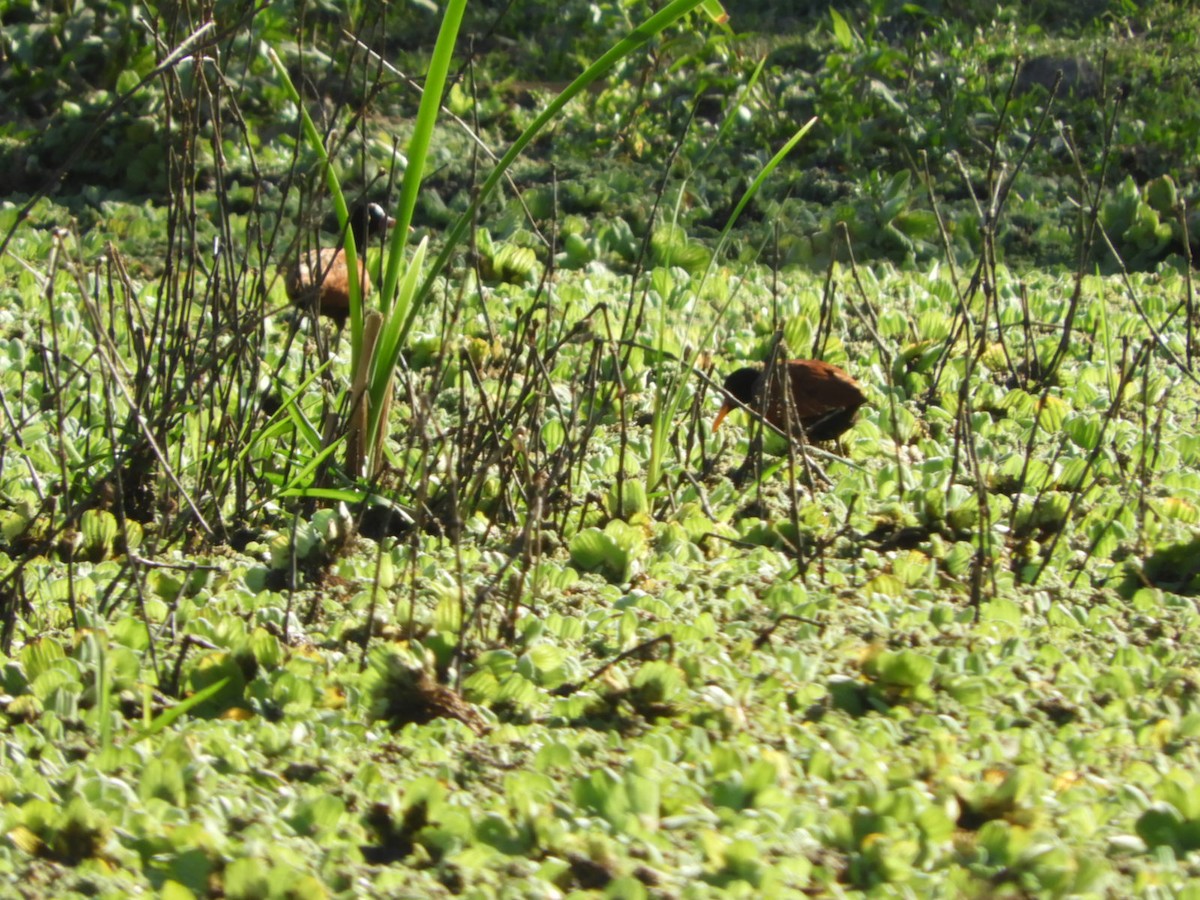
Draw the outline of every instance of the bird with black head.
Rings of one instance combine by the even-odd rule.
[[[763,368],[745,367],[732,372],[725,380],[723,386],[726,397],[713,426],[715,432],[729,412],[741,406],[761,412],[767,422],[784,433],[788,433],[788,399],[781,386],[786,382],[789,390],[793,425],[790,435],[797,436],[796,425],[801,426],[808,441],[821,442],[834,440],[852,426],[858,410],[867,400],[857,381],[839,367],[819,360],[794,359],[782,364],[781,372],[770,372]]]
[[[312,250],[301,254],[299,259],[287,269],[284,287],[293,305],[312,310],[333,320],[339,327],[343,325],[350,311],[350,276],[344,249],[339,246]],[[350,209],[349,226],[355,240],[361,296],[364,300],[370,294],[371,284],[365,265],[365,252],[371,238],[385,235],[395,221],[379,204],[363,200]]]

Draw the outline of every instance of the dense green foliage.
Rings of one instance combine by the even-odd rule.
[[[696,12],[621,58],[531,141],[495,194],[470,210],[495,161],[577,74],[654,12],[641,3],[469,4],[414,214],[415,235],[448,261],[419,294],[424,256],[404,250],[414,314],[396,373],[381,462],[368,479],[343,462],[357,344],[289,307],[278,271],[320,237],[328,184],[267,48],[280,56],[347,192],[395,202],[441,12],[426,4],[28,3],[0,12],[0,194],[0,879],[25,896],[308,897],[343,896],[1187,896],[1200,872],[1199,758],[1200,444],[1190,217],[1200,158],[1200,15],[1185,3],[1050,3],[1032,20],[1020,5],[876,2],[848,7],[730,3],[727,29]],[[820,357],[850,370],[870,400],[837,447],[790,446],[742,412],[712,434],[722,372],[778,353]],[[776,166],[768,162],[813,114],[820,119]]]

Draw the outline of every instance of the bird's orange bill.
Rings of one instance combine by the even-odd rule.
[[[725,401],[713,423],[713,432],[715,433],[726,416],[733,410],[734,406],[732,402],[727,400]]]

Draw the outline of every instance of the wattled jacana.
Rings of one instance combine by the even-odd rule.
[[[330,318],[341,327],[350,312],[349,282],[350,278],[344,250],[339,247],[308,251],[288,270],[285,281],[286,292],[293,304],[310,309],[315,306],[318,313]],[[354,236],[362,298],[366,298],[371,286],[365,263],[365,251],[371,237],[385,234],[395,222],[378,203],[362,201],[350,209],[350,228]]]
[[[794,418],[803,426],[808,441],[833,441],[852,426],[858,408],[866,402],[866,398],[857,382],[843,370],[831,364],[816,360],[797,359],[786,362],[786,375],[790,390]],[[724,381],[726,399],[713,425],[714,432],[728,413],[740,405],[756,410],[762,410],[766,421],[786,433],[788,413],[785,398],[779,387],[783,373],[773,373],[771,388],[764,404],[762,395],[766,385],[768,373],[760,368],[745,367],[732,372]]]

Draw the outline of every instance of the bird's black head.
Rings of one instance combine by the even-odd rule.
[[[733,372],[727,376],[723,384],[725,392],[743,404],[748,405],[752,403],[757,386],[762,374],[762,370],[751,367],[743,367]]]
[[[361,251],[372,237],[385,235],[395,220],[389,216],[383,208],[377,203],[361,200],[350,209],[350,223],[356,247]]]
[[[738,403],[748,406],[752,404],[761,372],[758,368],[744,367],[733,372],[725,379],[723,386],[726,398],[713,424],[713,430],[716,431],[728,413],[735,409]]]

